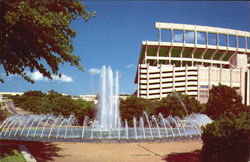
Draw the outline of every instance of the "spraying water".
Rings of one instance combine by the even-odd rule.
[[[99,100],[97,112],[97,120],[99,121],[99,125],[98,126],[104,129],[107,129],[118,128],[119,112],[119,98],[118,93],[119,89],[118,88],[118,72],[116,72],[115,80],[115,84],[114,85],[113,77],[113,73],[111,67],[106,68],[106,66],[103,66],[101,70],[101,74],[100,85],[101,89],[100,90]]]
[[[179,95],[176,91],[173,91],[173,92],[180,102],[185,111],[187,117],[189,115],[185,104],[183,102]]]
[[[200,137],[202,132],[201,127],[213,121],[209,117],[204,114],[188,114],[186,107],[176,92],[174,92],[184,108],[187,115],[183,118],[169,116],[165,117],[159,112],[159,117],[153,116],[149,116],[145,111],[138,121],[136,117],[132,117],[133,126],[129,128],[127,119],[123,119],[124,122],[121,122],[119,107],[119,75],[117,71],[114,76],[111,67],[103,66],[101,71],[100,84],[100,92],[96,119],[92,121],[86,115],[84,118],[83,125],[79,126],[74,116],[70,115],[68,118],[58,117],[51,115],[16,115],[9,117],[0,124],[0,139],[34,140],[57,141],[87,141],[94,140],[92,141],[103,140],[127,140],[125,141],[134,140],[147,140],[162,139],[193,138]],[[92,123],[92,125],[87,124]]]

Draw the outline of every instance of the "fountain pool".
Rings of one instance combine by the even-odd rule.
[[[129,127],[126,119],[122,121],[119,114],[119,75],[117,71],[114,79],[112,68],[103,66],[101,72],[100,93],[99,98],[97,115],[95,120],[91,121],[85,115],[82,125],[78,124],[74,116],[72,115],[67,118],[60,116],[56,117],[52,115],[17,115],[11,116],[4,120],[0,127],[0,139],[9,139],[35,141],[77,141],[81,142],[100,141],[143,141],[166,140],[186,139],[199,138],[201,135],[201,127],[212,122],[210,118],[203,114],[191,114],[182,119],[178,117],[173,117],[171,116],[165,117],[160,113],[156,116],[149,116],[145,111],[140,118],[133,117],[133,126]]]

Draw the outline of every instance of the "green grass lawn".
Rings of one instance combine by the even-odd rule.
[[[0,157],[0,162],[26,162],[26,161],[23,156],[19,150],[18,146],[16,145],[1,145],[0,143],[0,153],[1,159]]]

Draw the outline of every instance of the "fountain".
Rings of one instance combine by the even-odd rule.
[[[182,119],[178,117],[171,117],[173,116],[164,117],[160,112],[158,116],[154,115],[150,117],[145,111],[140,118],[133,117],[133,126],[129,128],[127,119],[121,120],[119,112],[119,75],[117,71],[114,76],[111,67],[107,67],[103,66],[101,70],[100,81],[100,90],[97,113],[95,118],[92,122],[87,115],[85,116],[81,127],[79,126],[74,116],[70,115],[67,119],[61,116],[57,117],[49,114],[47,115],[17,115],[11,116],[4,120],[0,127],[0,139],[9,139],[35,141],[71,141],[86,142],[115,141],[144,141],[165,140],[186,139],[199,138],[202,132],[200,127],[212,122],[210,118],[203,114],[188,114],[188,113],[184,104],[178,96],[178,94],[174,92],[183,106],[187,115]]]
[[[100,94],[100,98],[98,104],[97,114],[97,118],[96,120],[100,122],[94,126],[98,126],[104,129],[109,129],[118,128],[119,112],[119,108],[118,79],[119,75],[117,71],[116,73],[115,82],[115,86],[114,88],[113,79],[113,73],[111,67],[106,68],[104,65],[101,71],[101,81],[100,88],[101,86]]]

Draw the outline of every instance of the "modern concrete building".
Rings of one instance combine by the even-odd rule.
[[[154,24],[158,32],[158,41],[143,41],[142,43],[135,82],[138,86],[136,96],[149,99],[161,99],[173,91],[182,92],[196,97],[200,102],[205,103],[208,101],[209,93],[209,89],[214,85],[218,85],[219,83],[233,87],[243,97],[243,103],[250,105],[250,47],[250,32],[216,27],[181,24],[165,23],[158,22]]]

